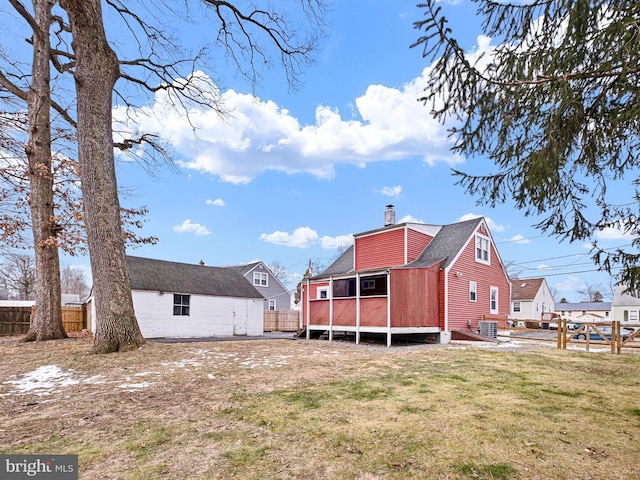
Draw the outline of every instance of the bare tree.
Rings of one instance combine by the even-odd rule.
[[[28,175],[30,187],[31,225],[35,255],[36,277],[35,288],[38,307],[24,340],[27,341],[65,338],[66,334],[62,324],[59,255],[57,245],[57,228],[54,211],[51,142],[50,54],[51,50],[49,31],[53,20],[52,13],[53,2],[49,0],[33,0],[34,16],[27,15],[23,5],[17,0],[10,0],[13,7],[29,22],[33,32],[32,40],[33,56],[31,67],[31,84],[27,92],[17,90],[12,92],[27,102],[28,112],[28,142],[24,149],[28,160]]]
[[[188,77],[171,78],[177,72],[175,63],[160,64],[157,60],[157,52],[151,52],[148,57],[121,64],[140,68],[147,74],[136,77],[121,72],[118,58],[108,41],[104,27],[100,0],[60,0],[60,5],[67,13],[73,38],[74,72],[77,106],[78,155],[81,175],[85,217],[93,278],[97,325],[93,350],[99,354],[135,348],[144,342],[134,314],[119,213],[119,204],[114,164],[112,118],[112,96],[116,82],[120,76],[151,90],[172,86],[178,94],[189,100],[209,104],[220,111],[215,98],[197,96]],[[239,66],[244,58],[248,63],[248,70],[239,69],[255,82],[259,66],[263,65],[268,57],[267,51],[257,40],[261,37],[276,48],[291,85],[295,82],[301,65],[308,60],[318,38],[311,35],[298,44],[295,33],[287,25],[287,15],[249,4],[247,11],[227,1],[201,0],[210,10],[220,25],[216,41],[225,46],[228,56]],[[139,27],[142,35],[151,43],[162,37],[160,30],[149,25],[122,3],[115,0],[109,3],[123,18]],[[323,3],[319,0],[300,0],[308,19],[318,19],[318,9]],[[151,77],[174,80],[161,87],[149,85],[146,79]]]
[[[0,270],[0,276],[3,286],[8,290],[10,297],[20,300],[33,300],[36,292],[36,265],[32,256],[21,254],[9,254],[5,259]]]
[[[75,294],[79,295],[80,299],[85,299],[89,292],[89,287],[86,281],[85,274],[82,268],[74,267],[67,265],[61,270],[61,288],[63,294]]]
[[[581,302],[592,302],[599,303],[604,301],[603,288],[601,284],[592,284],[586,283],[584,288],[578,290],[578,293],[581,297]]]
[[[287,271],[285,267],[281,263],[279,260],[275,260],[267,264],[267,266],[276,279],[282,282],[287,276]]]

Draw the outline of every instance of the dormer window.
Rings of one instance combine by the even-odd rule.
[[[480,235],[476,235],[475,240],[475,261],[489,265],[490,263],[489,240],[487,237]]]

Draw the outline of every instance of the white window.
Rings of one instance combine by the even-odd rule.
[[[267,273],[254,272],[253,277],[253,282],[254,286],[268,286],[268,277]]]
[[[276,309],[276,300],[274,299],[269,299],[268,302],[268,310],[271,311],[275,311]]]
[[[638,321],[638,311],[636,310],[630,310],[629,313],[629,321],[633,323],[637,323]]]
[[[493,314],[498,314],[498,288],[496,287],[490,287],[490,313]]]
[[[375,280],[363,280],[362,285],[363,290],[367,290],[374,289],[375,287]]]
[[[520,312],[521,310],[521,306],[520,302],[513,302],[513,312]]]
[[[318,287],[317,290],[317,299],[327,299],[328,297],[328,287]]]
[[[486,237],[480,235],[476,235],[475,240],[475,257],[476,261],[481,263],[490,264],[489,245],[489,239]]]
[[[477,283],[474,281],[470,281],[469,284],[469,301],[472,302],[476,302],[477,296]]]

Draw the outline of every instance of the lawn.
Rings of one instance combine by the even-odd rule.
[[[0,338],[0,454],[78,454],[81,479],[493,479],[605,479],[640,478],[640,354],[615,355],[598,352],[559,351],[549,346],[514,342],[510,348],[462,344],[381,347],[340,342],[273,340],[172,344],[148,343],[138,351],[100,356],[89,354],[90,340],[80,338],[36,344],[20,344],[15,338]]]

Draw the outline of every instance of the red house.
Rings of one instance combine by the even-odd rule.
[[[505,318],[509,313],[511,284],[484,217],[447,225],[432,225],[416,223],[396,224],[393,206],[389,205],[385,214],[385,224],[383,228],[355,234],[354,244],[321,274],[305,279],[302,289],[302,315],[308,338],[327,331],[331,341],[335,332],[353,332],[358,343],[361,333],[386,334],[387,345],[391,345],[391,335],[430,334],[442,343],[449,343],[453,331],[460,330],[476,332],[483,315]]]

